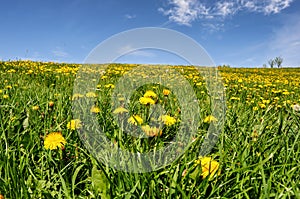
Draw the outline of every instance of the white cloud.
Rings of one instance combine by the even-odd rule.
[[[284,9],[290,6],[290,4],[295,0],[222,0],[216,1],[212,0],[208,1],[192,0],[168,0],[170,7],[169,9],[159,8],[158,11],[162,13],[169,18],[170,21],[183,25],[191,26],[192,22],[198,19],[204,19],[209,20],[213,19],[222,20],[227,17],[235,14],[240,11],[255,12],[262,13],[267,15],[280,13]]]
[[[258,10],[257,9],[257,7],[253,1],[245,1],[247,2],[243,2],[243,6],[247,9],[254,11]]]
[[[132,19],[136,18],[136,15],[134,15],[126,14],[125,17],[127,19]]]
[[[264,8],[264,13],[266,14],[270,14],[274,13],[275,14],[280,13],[280,11],[286,8],[291,4],[293,0],[270,0],[268,5]]]
[[[226,2],[217,2],[215,9],[216,15],[219,15],[225,17],[229,15],[232,15],[240,8],[236,6],[234,2],[230,2],[224,1]]]
[[[173,7],[172,8],[168,10],[164,10],[163,8],[159,8],[159,11],[163,13],[165,15],[169,16],[169,20],[172,21],[179,23],[177,24],[185,25],[189,26],[191,22],[197,19],[200,11],[202,9],[206,10],[205,9],[201,4],[199,4],[197,0],[171,0],[170,3]]]

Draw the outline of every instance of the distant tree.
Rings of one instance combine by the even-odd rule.
[[[219,67],[224,68],[230,68],[230,65],[222,64],[224,65],[220,65]]]
[[[276,57],[274,60],[274,63],[278,66],[276,67],[280,68],[283,61],[284,60],[280,57]]]
[[[265,64],[263,64],[263,68],[267,68],[267,65]]]
[[[275,61],[272,59],[271,58],[268,62],[271,68],[273,68],[275,64]]]

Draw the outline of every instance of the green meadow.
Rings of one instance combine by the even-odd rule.
[[[76,76],[82,65],[47,62],[11,61],[0,63],[0,198],[104,198],[279,198],[300,198],[300,88],[300,69],[296,68],[218,68],[224,87],[226,110],[222,128],[217,142],[205,157],[199,156],[204,138],[211,124],[216,124],[220,120],[210,109],[210,93],[206,86],[207,82],[195,68],[190,66],[169,66],[179,73],[183,81],[177,81],[179,86],[191,88],[197,99],[196,103],[199,107],[199,115],[191,115],[192,120],[186,121],[184,112],[191,102],[187,100],[182,102],[170,85],[151,83],[140,86],[127,98],[121,93],[114,92],[121,77],[128,74],[133,83],[139,78],[151,79],[155,77],[142,73],[137,73],[137,79],[129,72],[139,65],[131,64],[111,64],[98,79],[87,79],[95,86],[94,90],[80,93],[74,90],[74,84],[81,77]],[[194,131],[187,148],[178,147],[178,157],[169,163],[155,170],[141,173],[124,171],[104,164],[100,157],[91,151],[96,145],[87,145],[87,130],[98,133],[96,126],[91,126],[80,117],[85,114],[95,118],[102,131],[113,146],[133,152],[143,153],[160,150],[169,145],[182,126],[189,132]],[[74,115],[74,103],[78,108],[82,103],[86,105],[80,114]],[[140,137],[124,133],[123,129],[144,136]],[[124,106],[125,99],[130,101],[129,106]],[[155,111],[153,107],[158,107],[161,111]]]

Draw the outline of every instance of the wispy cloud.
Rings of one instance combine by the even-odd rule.
[[[53,55],[56,57],[61,58],[65,58],[69,57],[69,53],[68,53],[60,47],[56,47],[56,49],[52,51]]]
[[[126,14],[125,17],[127,19],[132,19],[136,18],[136,15]]]
[[[276,14],[282,12],[280,11],[288,7],[289,7],[289,6],[292,2],[294,0],[271,0],[267,6],[265,8],[264,6],[263,12],[266,14],[272,14],[272,13]]]
[[[215,13],[210,14],[212,15],[216,15],[224,17],[228,17],[227,16],[235,14],[235,12],[237,12],[239,8],[240,7],[236,6],[234,2],[230,2],[224,1],[226,2],[217,2],[214,8],[213,9]]]
[[[199,16],[205,15],[208,14],[208,10],[209,11],[207,7],[196,0],[170,0],[169,3],[171,6],[171,8],[166,10],[162,8],[159,8],[158,11],[169,17],[169,20],[177,23],[181,25],[185,25],[190,26],[192,21],[196,20]]]
[[[216,20],[222,20],[230,16],[232,16],[241,11],[253,12],[262,13],[266,15],[280,13],[284,9],[290,6],[294,0],[217,0],[208,1],[190,0],[168,0],[169,8],[159,8],[158,11],[169,18],[170,21],[177,23],[181,25],[191,26],[192,22],[193,22],[199,19],[203,20],[204,19],[208,20],[212,19]]]

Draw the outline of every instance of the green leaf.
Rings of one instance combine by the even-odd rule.
[[[22,124],[24,129],[27,129],[29,125],[29,117],[28,116],[24,119]]]
[[[191,174],[190,173],[190,178],[192,178],[194,180],[198,179],[201,174],[202,171],[201,166],[197,166]]]
[[[75,184],[77,176],[80,170],[84,165],[82,165],[77,168],[76,169],[72,177],[72,192],[73,196],[75,196],[74,193],[76,186]]]

